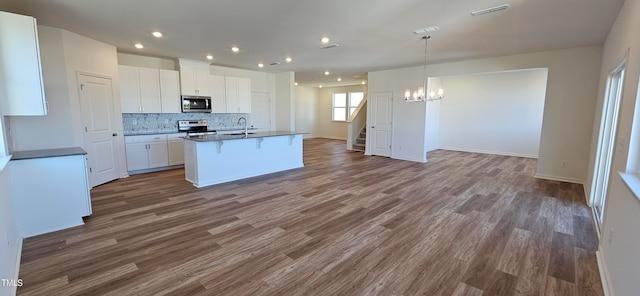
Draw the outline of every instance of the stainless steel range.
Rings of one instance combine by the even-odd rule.
[[[214,130],[208,130],[207,120],[179,120],[178,123],[178,132],[187,132],[187,136],[201,136],[212,135],[218,133]]]

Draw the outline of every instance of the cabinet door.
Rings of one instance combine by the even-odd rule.
[[[139,81],[137,68],[133,67],[125,66],[119,66],[120,89],[121,97],[121,103],[122,113],[141,113],[140,99],[139,86]]]
[[[160,83],[161,111],[163,113],[181,113],[180,103],[179,76],[179,72],[177,71],[160,69],[159,71]]]
[[[47,115],[39,48],[36,21],[33,17],[26,16],[0,11],[0,43],[1,47],[0,64],[0,103],[4,108],[4,115]]]
[[[141,113],[161,113],[160,95],[159,74],[158,69],[143,68],[138,68],[140,87],[140,91]]]
[[[238,109],[239,113],[251,113],[251,97],[250,78],[238,78]]]
[[[227,109],[225,95],[225,78],[222,76],[214,75],[210,75],[210,87],[212,102],[212,113],[227,113]]]
[[[210,68],[208,64],[197,64],[195,68],[195,75],[196,83],[197,95],[202,96],[211,96],[209,89]]]
[[[150,142],[146,144],[149,146],[148,153],[149,168],[163,167],[168,166],[168,156],[167,141],[160,142]]]
[[[132,171],[149,168],[149,165],[147,147],[147,143],[130,143],[125,146],[126,150],[127,168],[128,171]]]
[[[227,109],[227,113],[239,113],[238,96],[238,77],[225,77],[225,96]]]
[[[168,147],[169,165],[180,165],[184,164],[184,140],[169,140],[168,143]]]
[[[180,62],[180,87],[182,95],[198,95],[196,91],[197,87],[196,84],[195,69],[195,65],[192,63]]]

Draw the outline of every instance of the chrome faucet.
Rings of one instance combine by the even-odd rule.
[[[247,121],[245,117],[240,117],[237,123],[238,124],[240,124],[241,120],[244,120],[244,129],[245,137],[248,137],[248,132]]]

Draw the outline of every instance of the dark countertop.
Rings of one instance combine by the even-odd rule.
[[[219,134],[213,135],[199,136],[185,137],[186,140],[190,140],[198,142],[204,142],[217,141],[230,140],[251,139],[268,137],[285,136],[293,135],[308,134],[304,132],[286,131],[269,131],[267,132],[260,132],[251,134],[251,132],[248,136],[242,135],[223,135]]]
[[[13,151],[11,160],[19,160],[41,158],[56,157],[76,155],[85,155],[87,154],[82,148],[78,147],[72,147],[68,148],[45,149],[39,150],[17,151]]]

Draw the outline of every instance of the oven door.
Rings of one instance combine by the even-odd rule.
[[[191,113],[195,112],[206,113],[211,113],[211,97],[193,96],[181,96],[182,105],[181,103],[183,113]]]

